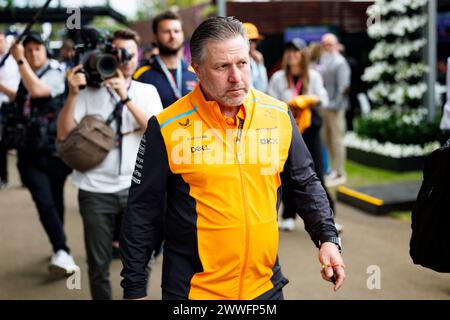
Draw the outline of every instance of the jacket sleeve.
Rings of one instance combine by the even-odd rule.
[[[282,175],[282,187],[291,206],[296,209],[297,214],[304,220],[306,230],[317,247],[319,247],[319,241],[323,242],[331,236],[338,236],[333,217],[333,212],[328,201],[325,191],[320,181],[315,172],[312,158],[301,136],[290,111],[289,112],[292,129],[292,138],[288,156]]]
[[[123,278],[121,285],[124,290],[124,299],[130,299],[141,298],[146,296],[147,281],[148,275],[146,271],[146,267],[153,251],[158,248],[163,238],[163,219],[166,187],[169,170],[167,153],[157,118],[153,116],[149,121],[146,131],[141,141],[132,178],[127,207],[123,217],[120,241],[120,250],[123,267],[121,274]]]

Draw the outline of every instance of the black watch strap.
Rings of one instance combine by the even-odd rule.
[[[130,100],[131,102],[131,99],[128,95],[127,97],[119,102],[123,105],[129,102]]]
[[[325,242],[330,242],[335,244],[338,248],[340,253],[342,253],[342,247],[341,238],[339,237],[334,236],[330,236],[320,240],[319,243],[319,247]]]
[[[19,65],[23,65],[24,63],[23,59],[19,59],[18,61],[17,59],[17,64]]]

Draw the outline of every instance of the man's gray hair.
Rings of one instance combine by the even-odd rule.
[[[191,59],[193,63],[198,63],[202,61],[204,53],[204,47],[208,41],[222,41],[234,38],[241,35],[248,45],[248,38],[245,29],[240,21],[233,17],[213,17],[206,20],[199,25],[193,33],[190,42]]]

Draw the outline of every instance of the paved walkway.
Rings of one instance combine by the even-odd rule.
[[[343,235],[344,257],[347,268],[347,280],[343,288],[337,293],[333,292],[330,284],[322,280],[319,273],[320,266],[317,257],[317,251],[304,230],[302,221],[298,221],[297,229],[290,233],[281,233],[279,254],[283,272],[291,281],[285,288],[285,298],[290,299],[450,299],[450,274],[441,274],[413,265],[409,255],[410,224],[387,217],[376,217],[365,214],[348,206],[338,204],[338,222],[346,226]],[[66,231],[70,247],[77,262],[81,268],[81,289],[67,290],[65,279],[54,278],[47,273],[47,264],[52,251],[39,220],[35,207],[27,190],[20,188],[15,167],[11,156],[10,166],[11,180],[10,187],[0,192],[0,299],[90,299],[87,279],[82,224],[77,208],[76,191],[69,180],[66,186]],[[150,298],[160,300],[161,257],[154,267],[150,283]],[[111,265],[111,276],[115,299],[121,299],[120,277],[121,263],[117,260]],[[380,271],[380,289],[368,290],[367,281],[370,276],[366,271],[371,266],[377,266]]]

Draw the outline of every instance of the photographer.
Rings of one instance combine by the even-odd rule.
[[[121,108],[119,121],[112,121],[111,126],[118,135],[119,142],[116,147],[109,152],[103,162],[97,166],[85,172],[74,171],[73,180],[79,191],[78,197],[80,211],[83,221],[91,295],[93,299],[111,299],[112,295],[109,277],[109,268],[112,257],[112,251],[111,244],[113,240],[115,225],[126,206],[135,160],[142,134],[150,117],[158,113],[162,110],[161,100],[154,86],[133,81],[131,78],[137,66],[138,36],[133,30],[119,30],[114,33],[112,40],[112,46],[124,54],[119,55],[116,75],[103,81],[98,87],[89,83],[90,75],[79,72],[83,66],[78,65],[68,74],[69,94],[63,109],[58,120],[58,140],[64,140],[74,130],[79,122],[87,115],[99,114],[105,121],[115,109]],[[81,91],[80,86],[89,85]],[[116,128],[121,123],[120,133]],[[121,61],[120,56],[128,57]]]
[[[64,216],[64,202],[63,198],[64,184],[67,176],[71,170],[57,157],[55,144],[56,134],[56,118],[63,104],[63,93],[65,89],[63,72],[59,68],[59,64],[55,61],[48,59],[45,45],[39,34],[32,32],[25,37],[23,44],[17,43],[12,46],[11,53],[17,63],[21,77],[21,81],[16,96],[16,106],[29,121],[24,144],[18,148],[18,160],[17,164],[21,179],[30,192],[38,210],[41,222],[51,242],[54,254],[51,258],[49,269],[53,272],[64,275],[72,273],[78,269],[70,253],[63,228]]]

